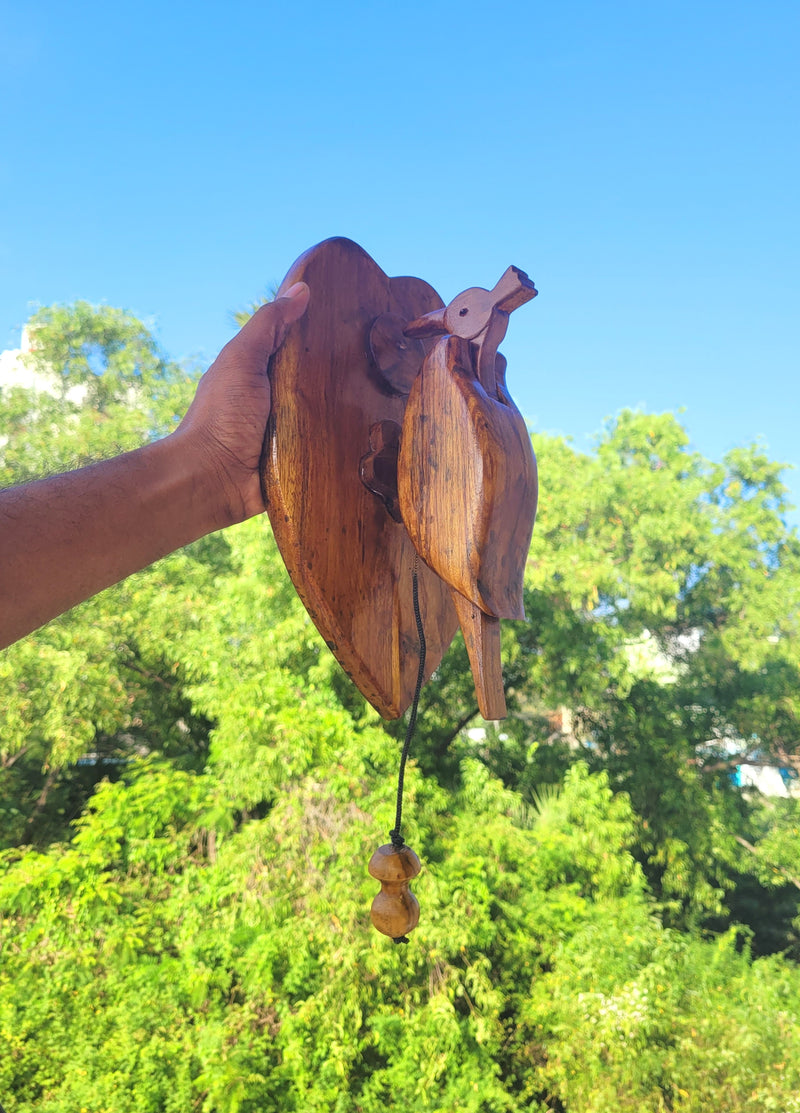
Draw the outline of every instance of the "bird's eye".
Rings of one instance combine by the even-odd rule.
[[[467,315],[469,311],[468,307],[463,307],[459,312],[459,317],[463,317]]]

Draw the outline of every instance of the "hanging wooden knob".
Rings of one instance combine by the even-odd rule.
[[[405,845],[399,848],[387,843],[374,852],[368,866],[369,874],[381,882],[381,890],[372,901],[371,914],[373,924],[378,931],[390,937],[396,942],[407,942],[406,935],[418,925],[420,911],[419,904],[409,887],[409,882],[420,873],[421,863],[415,852]]]

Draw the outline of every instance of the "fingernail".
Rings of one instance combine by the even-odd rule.
[[[292,299],[300,295],[306,289],[306,284],[302,282],[296,282],[280,296],[284,298]]]

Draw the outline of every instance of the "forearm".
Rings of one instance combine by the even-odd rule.
[[[223,350],[200,381],[195,397],[177,431],[164,440],[85,469],[0,492],[0,649],[5,647],[67,609],[199,537],[264,511],[259,466],[270,401],[267,365],[289,326],[305,312],[310,297],[307,285],[298,282],[270,304],[261,307]]]
[[[80,470],[0,492],[0,649],[66,610],[178,548],[237,519],[221,498],[221,488],[202,455],[177,434],[121,456]]]

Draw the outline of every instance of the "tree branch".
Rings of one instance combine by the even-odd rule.
[[[479,710],[476,706],[459,720],[450,734],[435,746],[434,752],[438,756],[444,753],[449,747],[461,731],[465,728],[468,723],[478,715]]]
[[[50,791],[60,776],[61,768],[51,768],[47,775],[43,786],[34,806],[32,813],[28,817],[26,823],[28,827],[34,823],[44,810]]]
[[[728,759],[720,760],[713,763],[704,763],[703,758],[699,756],[689,758],[687,764],[696,766],[701,773],[712,773],[725,770],[729,771],[743,765],[747,765],[756,768],[781,768],[777,761],[752,758],[744,755]],[[790,763],[787,758],[785,764]]]
[[[168,690],[172,691],[174,684],[167,681],[159,675],[141,667],[128,660],[122,660],[123,667],[127,668],[137,673],[150,681],[156,682]]]
[[[790,883],[800,890],[800,881],[785,869],[764,856],[763,852],[758,848],[739,835],[735,835],[734,838],[744,848],[754,855],[762,859],[768,865],[782,875]]]
[[[0,768],[7,770],[13,767],[14,764],[26,753],[30,746],[25,745],[13,754],[3,754],[0,758]]]

